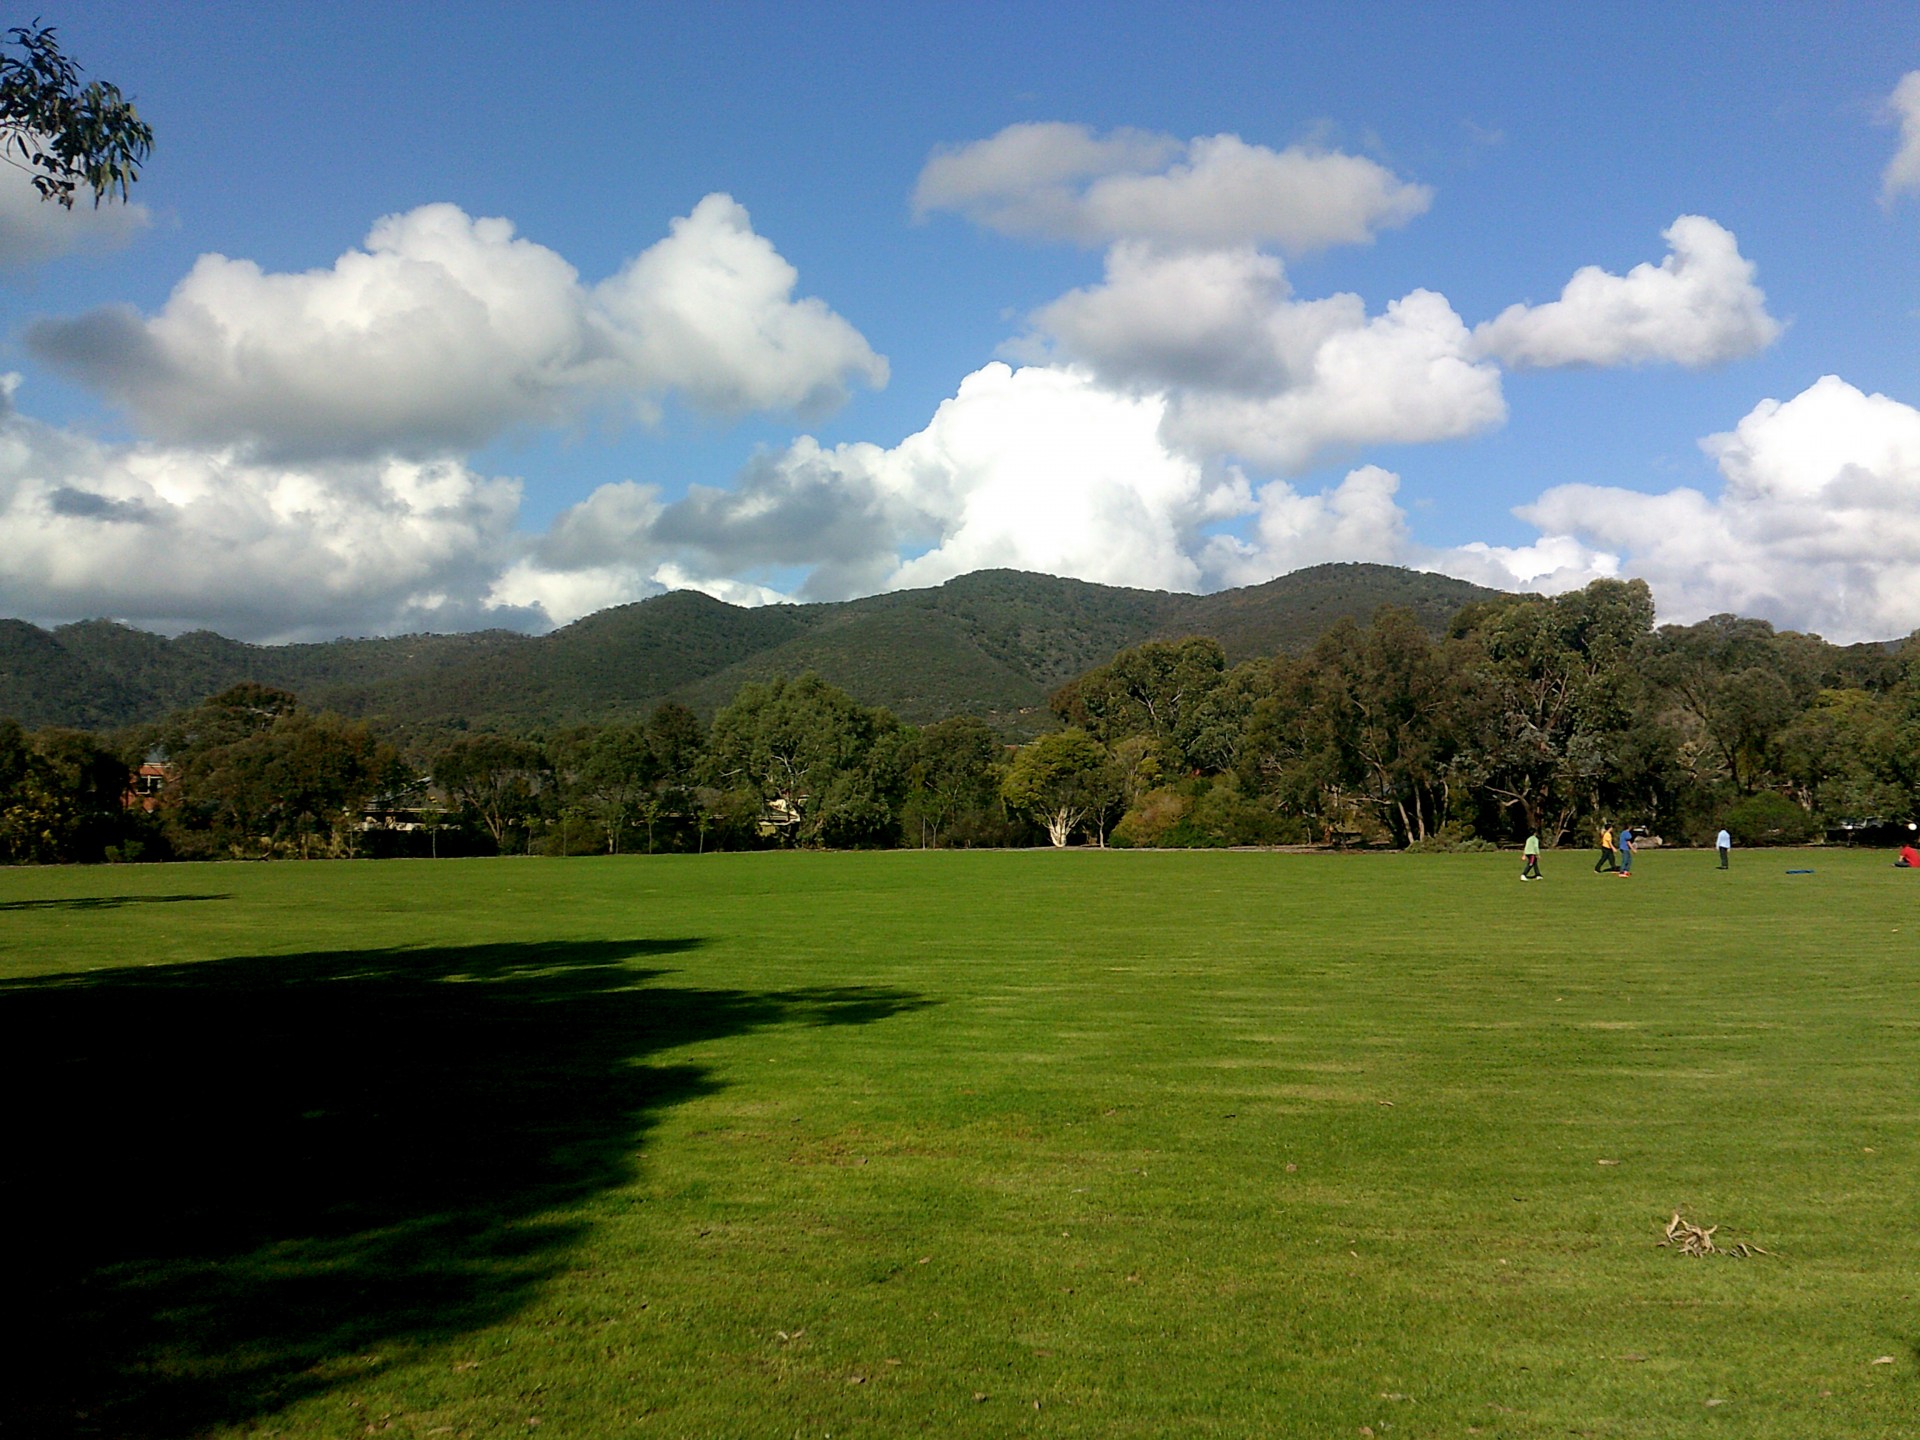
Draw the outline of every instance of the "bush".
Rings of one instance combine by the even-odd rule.
[[[1816,836],[1820,829],[1816,818],[1804,808],[1782,795],[1766,792],[1744,798],[1728,809],[1724,825],[1738,845],[1745,847],[1804,844]]]
[[[1109,836],[1109,844],[1116,848],[1156,848],[1170,844],[1179,845],[1179,840],[1169,840],[1169,835],[1184,822],[1191,808],[1189,800],[1177,791],[1169,788],[1158,788],[1145,793],[1125,814]]]
[[[1232,774],[1218,780],[1195,800],[1188,822],[1201,838],[1192,843],[1203,846],[1265,845],[1281,843],[1283,836],[1282,821],[1270,801],[1243,793]]]

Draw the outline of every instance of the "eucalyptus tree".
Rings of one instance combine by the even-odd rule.
[[[956,716],[922,728],[907,741],[903,753],[905,768],[905,801],[902,818],[910,840],[917,832],[922,847],[939,845],[942,835],[969,814],[977,820],[997,804],[1006,748],[996,732],[976,717]]]
[[[358,722],[278,703],[283,694],[258,687],[237,687],[182,718],[176,733],[185,740],[166,752],[175,773],[162,792],[160,810],[176,851],[187,856],[351,854],[368,803],[404,782],[398,753]]]
[[[1083,729],[1072,727],[1040,737],[1017,751],[1001,785],[1008,804],[1032,817],[1045,829],[1053,846],[1065,847],[1074,833],[1090,821],[1096,822],[1096,838],[1104,841],[1105,819],[1116,809],[1123,792],[1122,780],[1108,750]]]
[[[431,770],[434,783],[468,819],[483,828],[502,852],[513,849],[516,829],[523,833],[538,812],[543,794],[551,782],[550,766],[541,747],[529,741],[502,735],[486,734],[465,737],[450,744],[433,759]]]
[[[1635,658],[1653,629],[1654,605],[1645,581],[1597,580],[1582,590],[1553,597],[1513,597],[1465,607],[1451,633],[1478,646],[1480,655],[1465,666],[1478,713],[1471,726],[1476,753],[1462,757],[1494,804],[1519,820],[1520,833],[1536,831],[1551,842],[1567,834],[1576,816],[1598,809],[1632,731],[1651,720]]]
[[[783,843],[843,845],[888,843],[897,833],[897,808],[903,787],[903,729],[888,711],[867,708],[810,672],[798,678],[745,684],[715,719],[708,738],[704,769],[716,789],[752,795],[760,804],[762,829]]]
[[[1142,734],[1153,738],[1165,763],[1173,769],[1218,771],[1230,768],[1247,707],[1243,689],[1231,688],[1224,649],[1216,639],[1191,637],[1177,641],[1152,641],[1121,651],[1111,660],[1057,690],[1049,703],[1064,723],[1081,729],[1105,746]]]
[[[122,803],[129,769],[113,750],[92,734],[55,727],[28,734],[12,719],[0,719],[0,863],[88,862],[102,860],[127,829],[129,821]]]

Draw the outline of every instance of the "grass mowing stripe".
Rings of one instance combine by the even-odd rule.
[[[1896,1436],[1913,1426],[1920,1029],[1908,928],[1916,882],[1869,854],[1744,852],[1724,875],[1702,854],[1647,852],[1625,882],[1549,854],[1545,883],[1518,885],[1511,856],[900,853],[0,871],[0,1052],[27,1116],[0,1198],[16,1235],[40,1237],[20,1285],[38,1325],[0,1411],[22,1433],[193,1435],[555,1434],[1350,1434]],[[1679,1205],[1772,1257],[1686,1261],[1652,1242]]]

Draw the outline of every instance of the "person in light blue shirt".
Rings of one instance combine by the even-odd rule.
[[[1619,867],[1618,874],[1620,878],[1630,878],[1634,851],[1635,834],[1630,824],[1621,828],[1618,835],[1618,851]]]
[[[1731,838],[1727,829],[1721,828],[1716,838],[1716,845],[1718,857],[1718,869],[1723,870],[1729,869],[1729,861]]]

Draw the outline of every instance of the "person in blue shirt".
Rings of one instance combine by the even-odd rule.
[[[1628,825],[1621,828],[1618,835],[1619,877],[1630,878],[1634,849],[1635,836],[1632,827]]]

